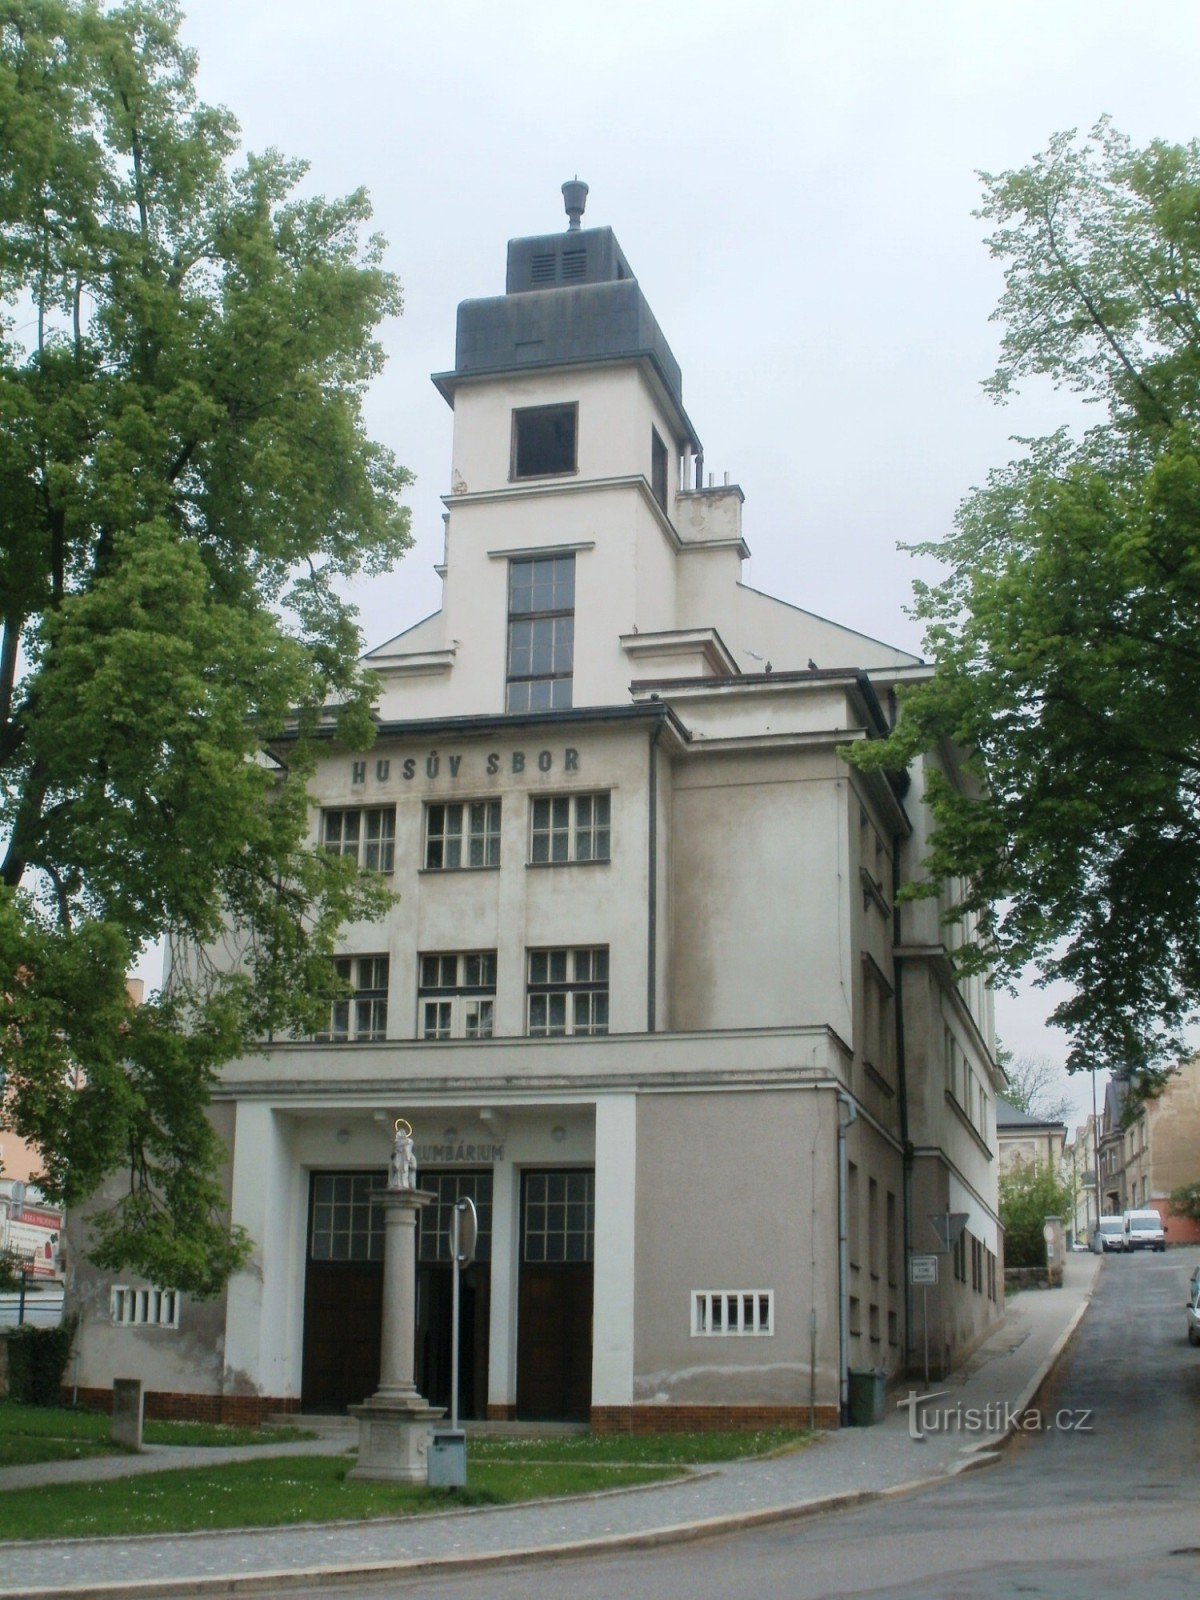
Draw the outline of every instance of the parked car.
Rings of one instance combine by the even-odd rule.
[[[1125,1251],[1145,1249],[1164,1251],[1166,1230],[1158,1211],[1153,1209],[1133,1209],[1125,1212],[1123,1218]]]
[[[1123,1216],[1106,1216],[1100,1218],[1092,1234],[1091,1247],[1094,1253],[1122,1252],[1126,1249],[1124,1220]]]
[[[1188,1336],[1189,1343],[1195,1346],[1200,1345],[1200,1288],[1196,1288],[1187,1304]]]

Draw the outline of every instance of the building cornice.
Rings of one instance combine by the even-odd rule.
[[[742,560],[749,559],[751,551],[742,537],[700,540],[683,538],[656,498],[649,482],[642,473],[596,478],[549,478],[542,482],[520,482],[484,490],[466,490],[443,495],[442,502],[449,512],[474,505],[525,502],[538,498],[629,490],[636,492],[647,506],[675,554],[727,549],[736,551]],[[520,554],[535,555],[552,551],[589,548],[593,545],[562,545],[550,543],[543,550],[539,547],[524,548]],[[499,556],[505,552],[488,552],[489,556]]]
[[[670,727],[682,744],[692,737],[683,723],[664,701],[628,705],[587,707],[542,712],[492,713],[398,720],[375,719],[376,742],[385,739],[425,739],[433,737],[481,737],[522,732],[567,732],[573,727],[662,723]],[[337,741],[337,729],[332,721],[314,730],[313,737],[331,742]],[[299,734],[288,730],[267,742],[267,749],[294,742]]]

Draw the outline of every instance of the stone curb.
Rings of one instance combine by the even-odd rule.
[[[130,1582],[8,1589],[0,1590],[0,1600],[166,1600],[170,1597],[251,1594],[272,1590],[340,1586],[427,1574],[467,1573],[500,1564],[554,1562],[626,1550],[653,1549],[672,1544],[694,1542],[733,1532],[858,1508],[869,1503],[901,1497],[948,1480],[952,1473],[940,1473],[880,1490],[854,1490],[785,1505],[676,1524],[632,1534],[617,1534],[562,1544],[448,1556],[429,1556],[298,1570],[263,1571],[232,1576],[137,1580]]]
[[[986,1458],[989,1454],[997,1460],[1021,1434],[1014,1417],[1036,1407],[1036,1402],[1059,1360],[1076,1332],[1089,1306],[1100,1277],[1098,1270],[1080,1304],[1051,1347],[1047,1355],[1013,1405],[1014,1420],[1009,1421],[1004,1433],[991,1436],[965,1448],[964,1453],[967,1457]],[[983,1459],[980,1464],[991,1464]]]

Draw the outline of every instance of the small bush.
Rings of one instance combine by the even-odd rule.
[[[19,1403],[38,1406],[58,1406],[63,1377],[77,1325],[77,1317],[64,1319],[60,1326],[52,1328],[25,1326],[12,1330],[6,1335],[9,1367],[9,1398]]]
[[[1064,1218],[1070,1217],[1072,1203],[1069,1193],[1048,1168],[1038,1165],[1019,1164],[999,1179],[1000,1218],[1005,1230],[1004,1260],[1006,1268],[1044,1268],[1048,1262],[1043,1232],[1045,1217],[1052,1215]]]

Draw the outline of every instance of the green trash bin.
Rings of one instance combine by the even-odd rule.
[[[850,1426],[865,1427],[881,1422],[885,1412],[886,1370],[881,1368],[851,1369],[848,1374],[848,1418]]]

